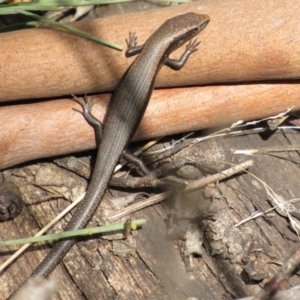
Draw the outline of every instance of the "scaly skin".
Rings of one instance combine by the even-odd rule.
[[[177,61],[168,59],[169,54],[195,36],[204,29],[210,20],[208,15],[189,13],[177,16],[168,20],[152,34],[143,46],[136,46],[136,38],[134,34],[130,34],[126,56],[134,55],[140,52],[140,54],[125,73],[113,93],[107,113],[104,122],[104,129],[93,174],[84,199],[79,205],[65,230],[73,230],[85,227],[93,216],[99,205],[103,197],[115,167],[122,153],[134,134],[142,118],[149,101],[153,88],[154,82],[156,75],[162,66],[166,65],[178,71],[186,62],[190,54],[196,51],[198,43],[195,41],[188,44],[180,60]],[[36,275],[48,276],[50,273],[63,258],[75,242],[72,238],[71,240],[57,241],[53,248],[31,276]]]

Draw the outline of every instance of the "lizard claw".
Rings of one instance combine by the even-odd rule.
[[[91,112],[94,105],[94,103],[93,101],[88,99],[87,95],[84,96],[83,99],[84,100],[80,99],[79,98],[72,94],[73,100],[80,104],[83,110],[84,111],[81,111],[75,108],[73,108],[73,110],[80,113],[84,116],[91,115]]]
[[[190,42],[186,45],[186,51],[190,51],[188,52],[192,53],[198,50],[197,46],[202,42],[200,41],[199,41],[196,39],[192,41],[188,41]]]
[[[133,33],[131,32],[129,32],[129,37],[128,41],[127,39],[125,40],[127,45],[128,50],[129,49],[133,49],[132,48],[136,47],[137,43],[137,37],[134,31]]]

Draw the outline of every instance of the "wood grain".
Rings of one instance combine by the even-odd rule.
[[[155,90],[153,94],[151,100],[141,124],[134,138],[136,140],[146,139],[205,128],[230,124],[238,120],[248,120],[262,118],[284,112],[291,108],[300,110],[300,84],[254,84],[250,85],[233,85]],[[93,130],[78,112],[73,111],[72,108],[81,109],[71,98],[24,105],[13,105],[0,108],[0,119],[4,129],[0,131],[0,167],[4,168],[34,159],[84,151],[95,147],[95,138]],[[93,97],[94,104],[93,114],[102,121],[110,95],[105,94]]]
[[[192,56],[189,62],[181,72],[176,73],[166,68],[162,69],[156,82],[157,87],[196,85],[204,84],[269,80],[300,79],[300,64],[299,60],[300,42],[300,25],[298,21],[300,8],[296,0],[279,1],[271,0],[261,5],[261,0],[241,1],[202,0],[196,3],[94,20],[75,23],[74,26],[89,33],[120,44],[124,47],[129,30],[137,33],[139,43],[143,43],[156,28],[170,17],[190,11],[208,14],[212,21],[199,36],[201,43],[199,51]],[[118,81],[133,59],[125,59],[123,53],[110,49],[55,28],[46,27],[0,34],[1,50],[0,55],[0,74],[1,90],[0,101],[5,101],[46,97],[55,97],[63,95],[112,91]],[[183,49],[179,49],[173,56],[177,58]]]
[[[290,108],[299,109],[299,81],[286,81],[299,78],[300,72],[299,58],[300,38],[295,32],[299,32],[300,26],[298,21],[299,9],[296,1],[269,1],[262,6],[260,1],[256,0],[238,2],[234,1],[203,0],[197,3],[82,22],[74,23],[76,27],[87,31],[91,34],[100,36],[125,45],[124,40],[131,29],[137,31],[140,43],[144,41],[164,20],[177,14],[191,11],[210,14],[211,22],[199,37],[202,42],[198,50],[180,72],[175,72],[166,68],[162,69],[157,80],[157,87],[167,87],[194,85],[199,87],[160,90],[154,93],[149,107],[135,139],[147,139],[160,136],[226,124],[239,120],[257,119],[282,112]],[[4,50],[0,52],[0,74],[1,90],[0,101],[30,99],[32,104],[1,106],[0,111],[1,128],[0,137],[0,150],[2,154],[0,161],[0,169],[38,158],[58,155],[81,151],[95,147],[95,140],[93,132],[80,115],[71,110],[76,104],[60,96],[87,92],[92,93],[112,90],[122,74],[132,61],[120,53],[54,28],[45,27],[0,34],[0,42]],[[109,95],[96,96],[95,114],[102,118]],[[42,102],[46,98],[57,97],[55,101]],[[254,82],[258,84],[237,84],[237,82]],[[266,85],[266,80],[276,80],[275,82]],[[223,87],[213,83],[227,83]],[[204,88],[198,86],[204,84],[210,84]],[[38,98],[40,102],[33,103]],[[284,79],[284,83],[278,83]]]

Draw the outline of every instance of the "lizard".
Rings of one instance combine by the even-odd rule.
[[[182,68],[192,53],[196,51],[200,42],[190,40],[200,33],[210,21],[209,15],[190,12],[179,15],[165,21],[148,39],[143,46],[137,46],[137,39],[135,33],[129,33],[129,40],[126,40],[128,48],[126,52],[127,57],[139,54],[124,74],[113,92],[103,123],[103,133],[97,133],[101,138],[94,170],[84,198],[77,208],[65,230],[73,230],[85,227],[93,216],[104,195],[117,162],[133,136],[144,114],[152,93],[156,76],[163,64],[177,71]],[[35,276],[48,276],[51,272],[60,262],[74,244],[75,239],[69,239],[56,242],[46,257],[30,277]],[[174,50],[189,41],[184,52],[179,60],[175,60],[168,57]],[[83,107],[83,115],[88,123],[91,118],[91,107],[89,103],[81,103]]]

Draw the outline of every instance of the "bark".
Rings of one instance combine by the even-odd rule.
[[[147,222],[142,229],[134,232],[127,243],[137,251],[127,258],[114,255],[111,240],[91,239],[78,243],[69,253],[61,266],[57,268],[51,276],[58,276],[60,284],[59,295],[55,299],[112,299],[118,296],[122,299],[184,299],[191,296],[201,299],[233,299],[253,295],[261,289],[257,282],[245,283],[244,264],[235,262],[233,257],[223,259],[211,256],[211,248],[206,241],[202,246],[203,255],[191,258],[194,270],[188,271],[180,254],[180,248],[167,234],[165,221],[170,207],[170,202],[145,209],[132,215],[131,218],[146,218]],[[255,269],[259,272],[267,275],[262,285],[270,279],[279,269],[277,264],[290,255],[298,243],[298,236],[289,229],[287,219],[275,213],[273,217],[260,217],[241,226],[235,234],[240,242],[245,238],[244,231],[246,227],[253,231],[252,240],[259,251],[255,253]],[[244,173],[218,184],[222,196],[214,203],[224,219],[226,212],[233,225],[252,214],[256,210],[265,211],[271,207],[265,190],[262,183],[248,174]],[[227,167],[222,161],[239,162],[249,159],[242,156],[232,156],[232,149],[272,147],[299,144],[299,136],[292,131],[282,133],[278,131],[268,136],[253,134],[209,141],[191,149],[185,156],[196,163],[198,154],[203,152],[208,161],[219,157],[220,163]],[[249,170],[268,185],[285,200],[298,197],[299,192],[297,163],[299,159],[297,152],[282,153],[283,160],[277,157],[260,154],[254,155],[254,166]],[[35,201],[29,197],[27,201],[29,212],[25,210],[17,219],[0,224],[3,238],[10,239],[17,236],[28,236],[36,225],[32,217],[40,224],[44,224],[67,204],[60,200],[54,200],[32,205]],[[39,246],[35,246],[1,274],[3,299],[16,288],[39,262],[46,251]],[[107,195],[96,215],[103,216],[108,214],[111,204],[108,200],[112,196]],[[18,178],[30,174],[30,165],[17,172]],[[285,288],[299,284],[299,277],[294,275]],[[9,256],[10,251],[2,250],[1,260]],[[195,198],[202,199],[202,191],[197,191]],[[58,178],[70,178],[70,174],[62,176],[56,171]],[[222,239],[225,248],[228,247],[228,239]],[[114,197],[121,193],[111,189]],[[36,174],[40,167],[33,166]],[[62,224],[55,229],[62,229]]]

